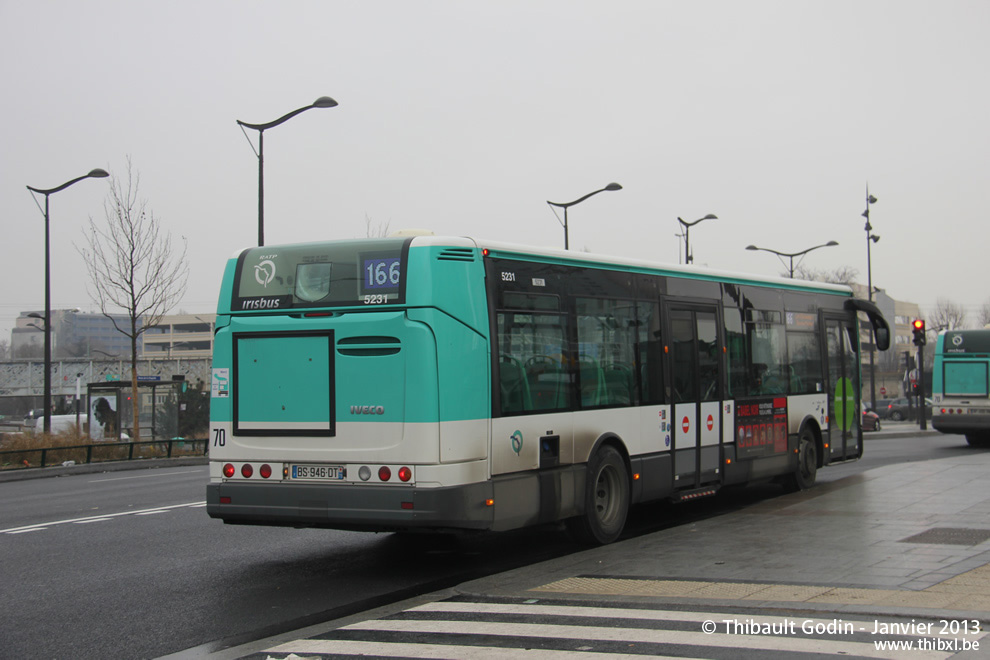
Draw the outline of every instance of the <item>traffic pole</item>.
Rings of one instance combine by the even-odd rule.
[[[920,421],[920,430],[927,430],[927,425],[925,403],[924,370],[923,372],[924,358],[924,342],[918,345],[918,406]]]

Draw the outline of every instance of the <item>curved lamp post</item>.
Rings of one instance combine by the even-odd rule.
[[[242,127],[242,131],[246,128],[257,130],[259,135],[259,143],[257,151],[245,132],[245,136],[258,159],[259,166],[258,209],[258,246],[264,246],[264,193],[263,174],[264,170],[263,149],[263,134],[265,130],[279,125],[304,111],[314,108],[331,108],[339,105],[335,100],[327,96],[322,96],[309,105],[292,111],[273,121],[260,124],[253,124],[237,120],[237,124]]]
[[[872,233],[872,226],[870,220],[870,206],[878,201],[877,198],[870,194],[867,182],[866,191],[866,210],[861,214],[866,220],[864,228],[867,234],[868,279],[868,300],[872,302],[873,298],[872,276],[871,269],[871,243],[875,243],[880,240],[880,236]],[[871,405],[871,409],[876,410],[875,366],[875,343],[871,340],[869,344],[870,361]]]
[[[48,189],[42,189],[26,186],[32,193],[44,194],[45,199],[44,212],[45,224],[45,283],[44,348],[44,433],[50,433],[51,427],[51,400],[50,396],[51,384],[51,331],[50,274],[50,226],[49,199],[50,195],[60,191],[86,178],[105,178],[109,176],[107,171],[97,168],[84,175],[71,180],[56,187]]]
[[[789,276],[792,280],[794,276],[794,257],[802,257],[812,251],[817,249],[826,247],[837,246],[838,242],[831,240],[828,243],[812,247],[802,251],[793,253],[785,253],[766,248],[758,247],[754,245],[750,245],[745,248],[747,250],[753,250],[766,251],[776,255],[780,258],[782,263],[785,257],[789,259],[789,264],[787,264],[789,269]],[[798,266],[801,260],[799,258]]]
[[[581,202],[599,193],[606,191],[617,191],[622,189],[621,185],[613,182],[603,188],[587,194],[578,199],[568,203],[555,203],[548,200],[546,203],[552,207],[560,207],[564,209],[564,218],[562,225],[564,229],[565,239],[565,250],[569,249],[568,223],[567,216],[568,208]]]
[[[679,217],[677,219],[684,228],[685,246],[685,264],[689,264],[693,262],[693,256],[689,249],[689,228],[705,220],[714,219],[718,219],[716,215],[710,213],[703,217],[692,222],[688,222]]]

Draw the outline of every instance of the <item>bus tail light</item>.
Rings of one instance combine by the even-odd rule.
[[[232,464],[229,463],[224,465],[223,470],[223,475],[227,478],[232,478],[236,471]]]
[[[380,481],[389,481],[391,478],[391,470],[387,466],[383,466],[379,468],[378,474]]]
[[[412,476],[412,472],[410,468],[406,467],[401,467],[398,472],[398,478],[403,482],[408,482]]]
[[[253,468],[250,464],[246,463],[241,467],[241,473],[244,478],[250,478],[253,474]]]
[[[271,478],[272,473],[272,469],[270,465],[265,464],[260,467],[259,472],[260,476],[265,479]]]

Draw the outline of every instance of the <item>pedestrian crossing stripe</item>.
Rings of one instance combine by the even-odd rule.
[[[770,626],[797,621],[823,627],[837,619],[748,615],[736,613],[593,606],[550,603],[508,602],[456,598],[420,605],[388,617],[349,624],[313,638],[283,643],[266,651],[270,654],[326,654],[338,657],[362,655],[417,658],[504,658],[515,659],[575,657],[578,652],[583,660],[602,658],[643,657],[644,651],[652,657],[732,657],[734,651],[744,649],[789,657],[796,654],[820,655],[825,654],[864,658],[903,658],[904,651],[877,647],[877,639],[903,639],[892,635],[873,635],[874,620],[844,618],[858,631],[848,635],[802,633],[782,635],[732,634],[726,621],[743,619],[755,626]],[[952,653],[917,648],[910,653],[913,660],[942,660]],[[983,633],[966,636],[973,642],[983,637]],[[285,656],[269,655],[274,660]]]

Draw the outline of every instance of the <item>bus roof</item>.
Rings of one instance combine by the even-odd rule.
[[[982,329],[956,330],[940,330],[937,340],[936,355],[944,353],[948,355],[957,354],[990,354],[990,329]]]
[[[751,284],[806,291],[810,290],[852,297],[853,293],[849,286],[802,280],[754,275],[703,267],[665,264],[644,260],[551,248],[544,248],[465,237],[425,236],[414,236],[412,240],[412,246],[469,247],[489,250],[496,257],[516,258],[521,257],[535,259],[544,262],[561,264],[615,267],[624,270],[738,284]]]

